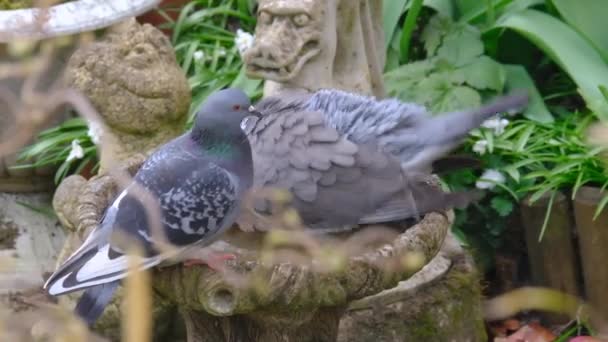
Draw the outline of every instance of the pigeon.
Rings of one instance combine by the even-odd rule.
[[[500,98],[489,104],[476,109],[431,116],[422,106],[401,102],[395,99],[378,99],[333,89],[324,89],[311,93],[287,91],[263,99],[256,104],[256,109],[263,114],[261,118],[249,117],[242,124],[251,144],[254,163],[254,188],[276,188],[288,190],[292,196],[292,206],[297,210],[305,227],[320,232],[339,232],[358,225],[392,222],[420,216],[430,212],[464,207],[481,196],[478,192],[448,193],[443,191],[431,177],[433,163],[459,145],[469,132],[497,113],[519,109],[527,105],[528,97],[522,92]],[[254,199],[253,207],[255,215],[268,216],[274,213],[270,200],[261,196]],[[238,219],[242,230],[263,229],[251,222]]]
[[[121,279],[126,277],[128,271],[127,252],[133,242],[138,243],[144,252],[142,257],[137,259],[137,268],[142,270],[162,264],[174,262],[196,248],[208,246],[233,224],[239,211],[244,194],[252,186],[253,178],[252,152],[246,136],[240,126],[244,117],[259,115],[244,92],[233,87],[211,94],[199,109],[193,128],[184,134],[159,147],[149,156],[128,186],[119,194],[107,210],[98,226],[90,233],[85,241],[48,279],[43,288],[51,295],[59,295],[86,288],[75,309],[76,313],[90,325],[96,321],[110,300]],[[157,236],[146,208],[143,193],[149,195],[160,210],[158,217],[164,238]],[[162,242],[169,242],[174,248],[162,250]]]

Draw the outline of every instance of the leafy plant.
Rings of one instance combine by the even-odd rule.
[[[463,152],[478,156],[481,160],[484,168],[498,171],[504,175],[504,183],[500,183],[488,190],[488,194],[484,200],[458,213],[454,229],[458,236],[470,246],[474,246],[481,255],[480,261],[488,267],[493,251],[502,244],[501,234],[505,231],[507,223],[505,218],[509,216],[523,198],[529,196],[530,202],[535,202],[544,195],[558,191],[569,192],[573,199],[582,185],[592,185],[604,188],[608,187],[608,176],[600,155],[607,148],[603,147],[590,148],[584,141],[585,130],[594,120],[594,114],[579,112],[572,113],[561,111],[553,124],[547,124],[523,118],[513,120],[506,125],[504,132],[497,135],[494,128],[482,128],[473,132],[463,148]],[[445,180],[455,191],[478,186],[480,174],[468,169],[446,176]],[[608,194],[601,201],[596,212],[596,216],[603,210],[608,202]],[[546,221],[538,238],[541,239],[546,227]],[[547,215],[552,211],[549,204]]]
[[[89,129],[85,120],[81,118],[72,118],[55,127],[46,130],[40,133],[36,141],[31,145],[25,148],[20,154],[19,159],[27,162],[13,168],[34,168],[48,166],[58,166],[54,179],[55,183],[57,184],[68,175],[81,172],[85,167],[93,165],[93,170],[98,169],[97,154],[97,149],[91,138],[88,134]],[[78,141],[82,149],[83,154],[82,158],[68,160],[73,141]]]
[[[227,86],[241,88],[251,97],[255,99],[262,95],[262,81],[248,79],[245,74],[245,69],[235,42],[237,28],[251,33],[255,26],[255,17],[252,13],[253,7],[251,1],[243,0],[230,0],[226,1],[212,0],[197,0],[189,3],[182,9],[177,20],[173,21],[165,12],[164,14],[173,30],[172,42],[175,48],[178,62],[186,73],[192,90],[193,98],[191,105],[192,115],[208,95]]]
[[[466,24],[452,22],[449,18],[439,15],[435,15],[430,19],[421,36],[428,59],[403,65],[390,71],[385,74],[386,87],[389,94],[407,101],[423,104],[430,108],[433,112],[443,112],[451,110],[479,106],[482,102],[480,91],[502,92],[505,82],[505,70],[500,64],[483,54],[484,47],[479,32],[476,28]]]
[[[506,15],[497,23],[496,28],[510,28],[520,33],[530,40],[541,49],[567,73],[577,84],[578,90],[589,108],[597,115],[604,120],[608,120],[608,64],[600,52],[581,35],[565,23],[550,15],[536,10],[526,10]],[[597,25],[603,26],[602,22],[596,22]]]

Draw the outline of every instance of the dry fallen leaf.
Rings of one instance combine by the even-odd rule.
[[[536,323],[531,323],[522,327],[515,333],[507,337],[498,337],[494,339],[494,342],[550,342],[555,340],[557,336],[555,336],[552,332]]]

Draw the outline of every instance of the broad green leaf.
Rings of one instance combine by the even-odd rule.
[[[437,51],[437,56],[443,58],[449,62],[454,66],[459,67],[467,64],[473,61],[478,56],[482,54],[484,48],[481,40],[479,31],[474,27],[466,25],[454,26],[452,31],[445,36],[441,45]]]
[[[383,11],[382,17],[383,19],[383,26],[385,37],[385,45],[387,49],[392,40],[400,18],[410,0],[384,0],[382,9]]]
[[[417,102],[425,105],[435,113],[439,113],[448,112],[465,108],[473,108],[478,107],[481,103],[481,98],[477,91],[465,86],[455,86],[450,82],[450,78],[444,73],[434,73],[418,82],[417,87],[415,87]]]
[[[438,13],[446,17],[453,18],[454,16],[454,9],[453,0],[425,0],[424,3],[425,6],[432,8]]]
[[[427,59],[422,61],[406,64],[392,70],[386,73],[384,78],[386,90],[389,96],[395,97],[407,102],[418,102],[421,91],[418,87],[418,82],[426,77],[435,67],[435,61],[431,59]]]
[[[432,56],[436,54],[437,48],[441,45],[442,37],[449,31],[453,24],[449,18],[440,15],[436,15],[431,18],[421,34],[421,38],[424,43],[425,50],[428,56]]]
[[[463,4],[466,2],[466,7],[461,7],[462,11],[459,21],[464,22],[473,22],[479,20],[483,16],[489,17],[490,24],[493,24],[495,13],[498,8],[507,4],[513,0],[491,0],[490,4],[487,0],[478,0],[472,1],[459,1]]]
[[[608,120],[608,102],[601,93],[600,86],[608,86],[608,66],[594,47],[590,44],[575,31],[564,23],[549,15],[535,10],[526,10],[514,14],[499,22],[496,27],[513,29],[528,38],[557,63],[563,70],[567,72],[577,85],[580,93],[585,100],[588,107],[594,111],[600,118]]]
[[[529,100],[530,100],[528,105],[523,112],[524,117],[534,121],[545,123],[549,123],[555,121],[552,115],[548,110],[539,92],[530,76],[523,66],[519,65],[503,65],[506,72],[506,87],[509,91],[520,89],[524,89],[528,90]]]
[[[505,81],[505,71],[502,65],[487,56],[478,56],[473,62],[462,67],[455,72],[456,74],[460,74],[465,82],[474,88],[479,90],[484,89],[490,89],[498,92],[502,91]]]
[[[513,210],[513,203],[512,201],[502,197],[494,197],[491,201],[491,205],[501,217],[505,217],[509,215]]]
[[[608,1],[604,0],[552,0],[554,5],[567,23],[579,32],[595,46],[603,57],[605,62],[608,63],[608,38],[607,29],[605,21],[608,14]]]
[[[508,3],[501,10],[503,18],[513,13],[536,6],[540,5],[544,5],[546,0],[509,0]]]

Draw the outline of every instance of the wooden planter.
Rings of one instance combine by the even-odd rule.
[[[539,242],[539,238],[549,203],[550,194],[531,204],[528,197],[521,204],[521,212],[522,220],[525,230],[525,235],[530,265],[530,271],[534,285],[549,287],[576,296],[580,294],[578,282],[578,266],[572,238],[573,226],[573,221],[570,215],[568,199],[561,193],[556,193],[553,206],[543,238]],[[557,323],[566,321],[570,318],[551,315],[546,315],[547,320]]]
[[[600,188],[584,186],[577,193],[574,202],[574,211],[578,236],[585,291],[588,302],[605,317],[608,317],[608,267],[606,267],[606,260],[608,260],[608,213],[605,209],[594,221],[593,218],[599,203],[605,192],[600,192]]]

